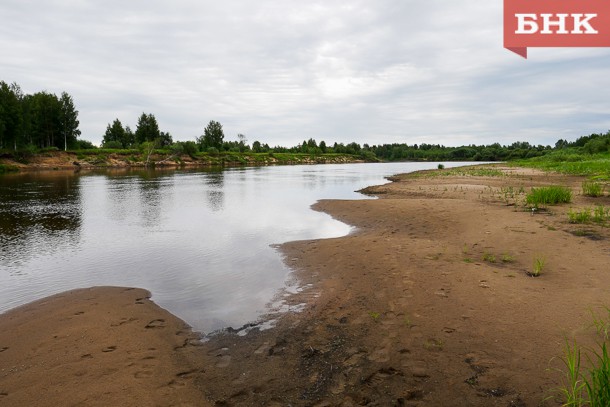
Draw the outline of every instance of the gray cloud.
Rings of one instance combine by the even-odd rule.
[[[27,1],[3,0],[0,11],[4,21],[0,30],[0,79],[19,83],[27,93],[45,89],[58,94],[65,90],[73,96],[79,110],[83,137],[99,144],[107,124],[116,118],[134,127],[141,112],[155,113],[162,130],[169,131],[176,140],[194,140],[212,118],[223,123],[227,139],[234,139],[237,133],[244,133],[249,140],[291,146],[311,137],[329,142],[408,143],[475,144],[524,140],[537,144],[552,144],[559,138],[572,138],[610,128],[610,103],[601,91],[609,86],[610,51],[606,49],[532,49],[527,61],[502,48],[502,2],[460,1],[367,0],[302,2],[293,0],[161,1],[107,1],[102,3],[82,0]]]

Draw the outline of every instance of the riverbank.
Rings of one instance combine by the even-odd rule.
[[[358,228],[356,232],[344,238],[286,243],[281,249],[304,289],[285,298],[300,311],[284,314],[272,329],[239,336],[229,332],[215,336],[199,346],[180,321],[149,302],[140,290],[118,291],[116,298],[104,291],[94,296],[78,291],[78,300],[58,296],[0,316],[0,399],[4,405],[21,405],[26,395],[39,402],[45,388],[54,388],[60,400],[49,398],[47,405],[117,405],[336,406],[364,405],[459,406],[559,406],[552,390],[560,386],[563,374],[558,372],[566,338],[577,338],[580,343],[593,344],[597,337],[589,312],[608,305],[608,227],[568,224],[567,211],[597,204],[610,205],[610,197],[590,198],[579,195],[582,178],[548,174],[531,170],[496,167],[499,171],[448,172],[438,177],[439,171],[395,177],[391,184],[366,189],[382,199],[359,201],[321,201],[314,207]],[[525,192],[533,186],[564,184],[574,191],[574,203],[533,212],[520,209]],[[536,258],[546,259],[540,278],[529,277]],[[101,402],[106,395],[117,395],[110,403]],[[18,334],[16,325],[31,327]],[[99,336],[88,333],[97,325]],[[152,313],[139,315],[144,306]],[[128,338],[138,345],[122,344]],[[51,386],[41,381],[53,377]]]
[[[212,154],[200,153],[196,155],[180,154],[174,154],[170,152],[156,151],[150,154],[146,154],[137,150],[83,150],[78,152],[50,151],[25,156],[5,154],[0,156],[0,174],[5,172],[72,169],[77,171],[104,168],[143,168],[147,167],[166,168],[189,168],[223,166],[291,165],[298,164],[337,164],[366,162],[361,157],[345,154],[317,154],[285,153],[243,153],[227,152]]]

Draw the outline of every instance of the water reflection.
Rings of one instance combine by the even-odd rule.
[[[0,191],[0,265],[10,267],[13,274],[24,274],[28,271],[17,267],[32,257],[52,255],[56,252],[74,249],[78,245],[81,225],[81,207],[78,183],[79,179],[71,172],[59,172],[57,173],[13,174],[1,178]]]
[[[223,190],[224,178],[224,171],[220,170],[207,173],[207,177],[205,179],[206,186],[205,191],[206,196],[209,206],[212,211],[222,211],[224,204],[224,194]]]

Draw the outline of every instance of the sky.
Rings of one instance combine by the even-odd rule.
[[[237,134],[245,134],[247,141],[292,147],[305,140],[376,145],[389,143],[461,145],[499,143],[506,146],[518,141],[552,146],[560,138],[572,141],[581,136],[610,130],[610,48],[530,48],[527,60],[503,48],[503,0],[333,0],[319,1],[285,0],[121,0],[1,0],[0,5],[0,80],[18,83],[26,94],[44,90],[59,95],[64,91],[72,96],[79,112],[81,138],[99,145],[108,124],[117,119],[134,130],[141,113],[154,114],[161,130],[170,133],[175,141],[196,140],[211,119],[222,123],[226,140],[237,140]]]

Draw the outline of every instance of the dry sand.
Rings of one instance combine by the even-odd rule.
[[[282,245],[287,261],[305,288],[287,299],[293,305],[307,304],[302,312],[284,314],[273,329],[238,336],[228,331],[199,345],[184,323],[151,303],[146,292],[138,289],[98,288],[70,292],[22,307],[0,316],[0,406],[42,405],[355,406],[553,406],[561,404],[553,390],[562,384],[563,374],[558,371],[566,337],[590,345],[600,338],[591,326],[591,311],[610,305],[609,228],[568,224],[566,213],[568,209],[610,203],[610,198],[589,198],[579,195],[582,179],[506,168],[504,177],[429,177],[399,176],[390,184],[366,189],[382,198],[377,200],[320,202],[314,207],[358,228],[356,232],[344,238],[293,242]],[[519,188],[560,183],[574,188],[574,203],[532,213],[521,210]],[[528,276],[536,257],[547,259],[541,277]]]

